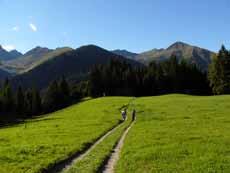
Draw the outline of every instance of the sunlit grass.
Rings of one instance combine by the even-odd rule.
[[[121,137],[123,133],[130,123],[130,119],[129,119],[118,127],[113,133],[108,136],[99,144],[85,157],[81,160],[72,165],[70,169],[63,172],[66,173],[91,173],[100,172],[103,168],[104,165],[111,154],[113,149],[114,148]]]
[[[93,142],[107,131],[117,124],[120,119],[120,112],[119,108],[128,103],[131,98],[121,97],[111,97],[107,98],[103,98],[86,101],[68,108],[38,119],[30,120],[25,123],[10,127],[0,128],[0,173],[31,173],[40,172],[41,170],[50,166],[56,162],[64,159],[74,153],[83,149],[85,145]]]
[[[197,96],[175,95],[171,95],[167,96],[139,98],[135,102],[136,108],[138,112],[137,117],[137,121],[130,131],[126,138],[124,147],[122,150],[121,158],[118,163],[116,170],[117,173],[150,173],[154,172],[167,173],[173,173],[177,172],[182,173],[226,173],[230,172],[230,96],[196,97]]]

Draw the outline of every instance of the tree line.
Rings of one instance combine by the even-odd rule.
[[[145,67],[134,67],[124,62],[113,60],[107,65],[96,65],[92,70],[90,76],[90,86],[89,91],[91,96],[96,97],[105,96],[116,96],[120,95],[129,96],[150,96],[171,93],[181,93],[202,95],[206,95],[210,94],[210,89],[207,78],[207,74],[198,69],[196,65],[192,65],[188,63],[183,59],[179,60],[176,56],[172,56],[169,60],[162,62],[152,62],[149,66]]]
[[[181,93],[199,95],[211,95],[230,94],[230,51],[225,48],[225,46],[222,46],[218,53],[212,57],[212,63],[210,64],[207,72],[203,71],[193,64],[189,63],[184,59],[178,59],[176,56],[172,55],[170,59],[162,62],[156,62],[154,61],[146,67],[134,67],[124,62],[113,60],[108,65],[97,65],[91,70],[89,82],[89,95],[94,97],[119,95],[130,96],[149,96],[172,93]]]
[[[22,118],[31,118],[31,117],[55,111],[65,107],[77,101],[82,97],[80,94],[84,92],[77,86],[73,87],[68,83],[64,77],[60,80],[56,81],[52,81],[48,87],[45,91],[41,92],[34,88],[30,89],[23,89],[20,85],[16,91],[13,90],[9,80],[7,78],[2,85],[0,91],[0,107],[1,119],[13,119],[11,120]]]

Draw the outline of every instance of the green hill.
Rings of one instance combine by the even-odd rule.
[[[57,162],[66,158],[67,158],[74,153],[82,151],[86,147],[93,142],[118,123],[120,119],[120,108],[129,102],[130,98],[120,97],[112,97],[110,98],[104,98],[87,101],[81,103],[40,118],[30,120],[18,125],[0,128],[0,172],[3,173],[37,173],[51,166]]]
[[[229,148],[230,136],[230,96],[218,96],[204,97],[181,95],[166,95],[166,96],[138,98],[134,103],[137,111],[137,120],[127,137],[115,172],[118,173],[150,173],[154,172],[163,173],[175,172],[179,173],[183,173],[187,172],[192,173],[208,173],[221,172],[226,173],[230,172],[230,152]]]
[[[128,114],[135,108],[137,111],[137,119],[130,130],[125,139],[119,158],[118,162],[115,167],[115,173],[129,173],[176,172],[180,173],[189,172],[193,173],[202,172],[230,172],[230,154],[229,150],[230,132],[230,128],[229,124],[230,120],[230,96],[199,96],[175,95],[136,98],[128,108]],[[43,172],[57,163],[68,158],[77,152],[82,151],[113,127],[120,121],[120,110],[134,99],[127,97],[105,97],[86,101],[40,118],[34,119],[18,125],[0,128],[0,173],[22,173],[26,172],[31,173],[39,173]],[[129,120],[122,124],[109,135],[83,158],[78,162],[73,164],[67,172],[86,172],[88,173],[99,172],[112,152],[114,147],[124,131],[128,124]]]

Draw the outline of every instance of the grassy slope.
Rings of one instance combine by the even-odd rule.
[[[230,172],[230,96],[201,97],[178,95],[165,96],[140,98],[135,101],[136,107],[139,113],[137,115],[138,120],[137,121],[130,131],[126,139],[122,154],[117,166],[117,173],[139,173],[157,172],[166,173],[170,172],[191,173],[207,173]]]
[[[108,98],[104,98],[87,101],[60,111],[52,114],[50,116],[29,121],[27,123],[0,129],[0,173],[32,173],[41,171],[41,169],[46,167],[55,162],[65,158],[72,153],[79,151],[83,148],[85,144],[92,142],[116,124],[120,118],[119,108],[128,103],[131,98],[119,97],[112,97]]]
[[[81,160],[76,163],[68,170],[63,173],[90,173],[99,172],[103,164],[107,159],[110,155],[113,149],[120,138],[124,131],[128,126],[130,124],[130,120],[129,120],[124,123],[115,131],[106,138],[98,145],[85,157]]]

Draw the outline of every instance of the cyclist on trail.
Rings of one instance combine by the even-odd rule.
[[[121,112],[123,121],[125,121],[127,116],[126,113],[127,115],[126,109],[125,109]]]
[[[132,112],[132,121],[135,121],[136,117],[136,112],[135,108]]]

